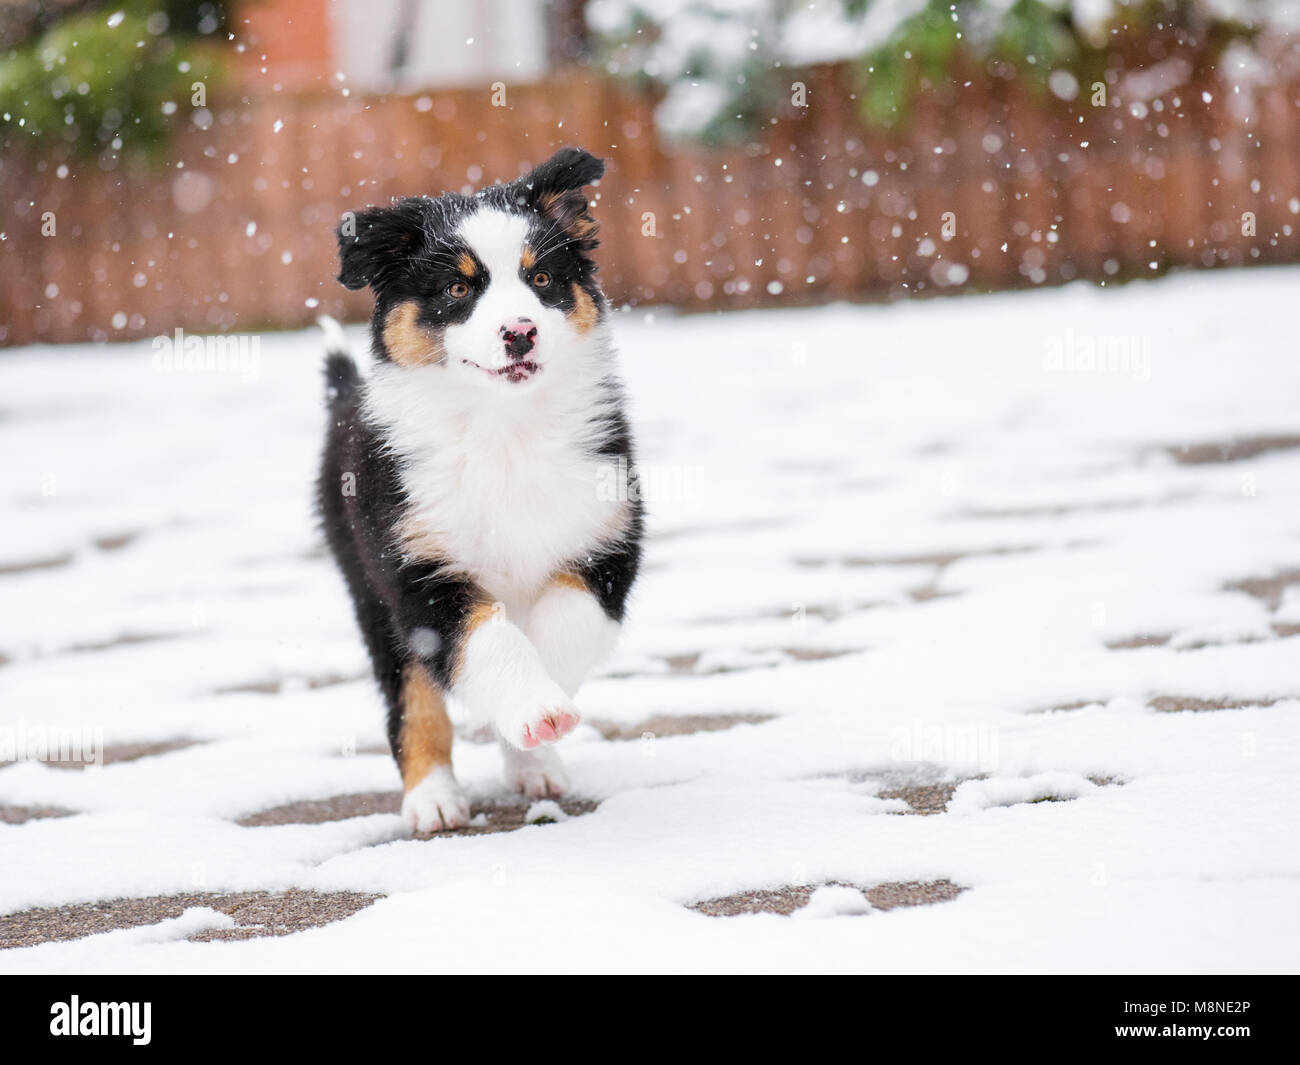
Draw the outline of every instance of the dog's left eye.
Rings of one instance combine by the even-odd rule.
[[[468,284],[462,281],[457,281],[449,285],[446,293],[454,299],[462,299],[469,295],[470,290]]]
[[[549,274],[545,272],[539,272],[533,275],[532,282],[536,288],[545,288],[549,286],[551,282],[551,278]]]

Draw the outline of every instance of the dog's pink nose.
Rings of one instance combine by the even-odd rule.
[[[538,331],[532,320],[526,317],[518,317],[509,320],[500,327],[499,333],[505,345],[507,354],[513,359],[522,359],[534,348]]]

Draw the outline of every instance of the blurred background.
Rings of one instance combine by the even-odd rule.
[[[368,314],[368,297],[337,286],[333,229],[345,209],[510,179],[563,144],[579,144],[611,160],[599,194],[605,289],[617,305],[668,304],[693,311],[1050,285],[1081,278],[1113,283],[1178,267],[1213,268],[1295,260],[1300,252],[1300,60],[1297,4],[1240,0],[502,0],[465,4],[388,0],[114,0],[7,0],[0,5],[0,343],[104,341],[189,332],[243,332],[300,326],[324,311],[356,320]]]

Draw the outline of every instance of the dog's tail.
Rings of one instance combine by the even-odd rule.
[[[357,366],[351,355],[341,327],[337,320],[327,315],[320,315],[316,321],[324,333],[326,352],[325,372],[327,395],[331,403],[350,397],[357,387],[360,377]]]

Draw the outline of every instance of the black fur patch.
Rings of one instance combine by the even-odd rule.
[[[389,710],[388,737],[395,753],[401,725],[401,674],[412,659],[423,661],[439,684],[449,688],[466,616],[483,595],[469,579],[444,572],[436,563],[406,563],[393,531],[408,508],[396,461],[361,415],[359,381],[353,379],[336,390],[329,407],[330,422],[317,489],[317,500],[329,547],[345,579],[378,683]]]

